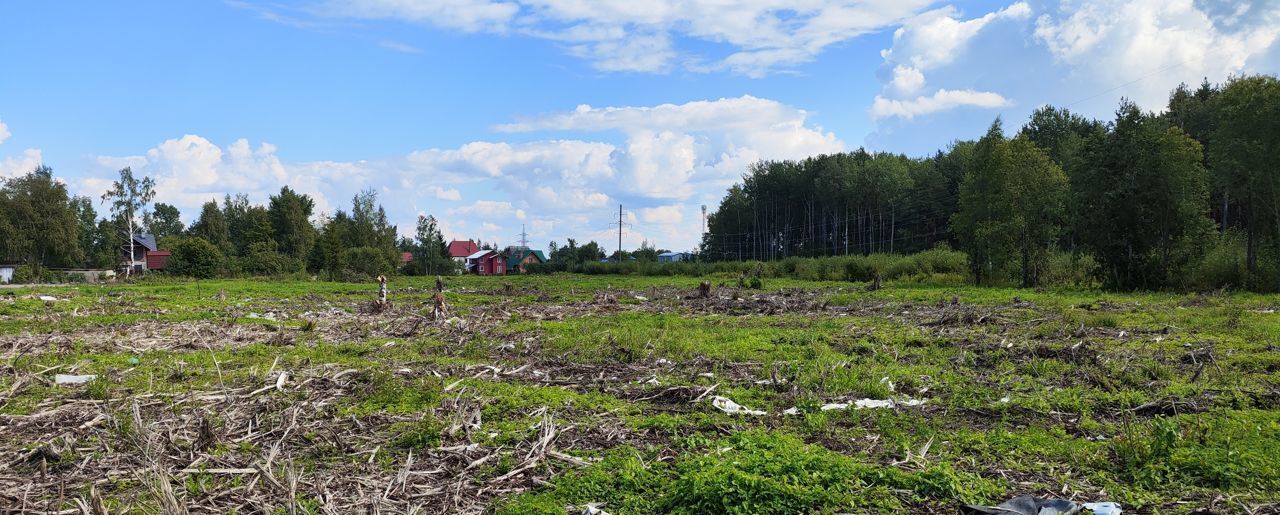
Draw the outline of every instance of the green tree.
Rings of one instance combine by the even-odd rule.
[[[425,275],[436,275],[451,272],[455,264],[448,255],[447,247],[442,234],[434,217],[429,215],[419,215],[417,222],[416,233],[412,250],[413,256],[412,267],[419,273]]]
[[[350,217],[344,212],[340,210],[330,219],[324,220],[312,255],[313,270],[326,273],[330,281],[336,280],[344,274],[347,263],[346,244],[352,223]]]
[[[280,193],[269,198],[268,212],[277,243],[281,252],[292,257],[300,259],[306,257],[315,243],[316,231],[310,220],[314,207],[314,200],[308,195],[300,194],[286,186],[281,188]]]
[[[1178,284],[1212,224],[1207,215],[1208,207],[1207,174],[1203,166],[1201,145],[1180,129],[1157,117],[1143,112],[1133,103],[1124,100],[1117,112],[1116,119],[1104,134],[1095,135],[1085,142],[1078,167],[1072,174],[1072,198],[1077,204],[1074,212],[1080,217],[1080,240],[1093,254],[1101,267],[1106,284],[1117,289],[1157,289]]]
[[[0,232],[10,233],[5,239],[4,249],[9,256],[18,258],[35,269],[37,277],[42,268],[80,266],[83,260],[80,236],[80,226],[77,209],[73,206],[64,183],[54,178],[50,167],[40,165],[28,174],[6,181],[0,189],[0,204],[4,205],[2,212],[6,222]]]
[[[1244,229],[1246,236],[1246,266],[1252,281],[1259,280],[1258,256],[1260,247],[1270,244],[1276,259],[1280,260],[1280,164],[1280,104],[1280,80],[1272,76],[1246,76],[1230,79],[1217,96],[1215,127],[1209,138],[1209,158],[1222,193],[1231,198],[1238,214],[1237,219]],[[1280,261],[1276,262],[1276,282],[1272,287],[1280,290]]]
[[[1017,262],[1023,287],[1037,286],[1041,273],[1047,265],[1049,251],[1060,228],[1068,186],[1065,174],[1048,156],[1025,136],[1006,140],[998,118],[977,145],[971,167],[960,186],[959,210],[953,219],[953,228],[963,248],[969,253],[972,271],[978,284],[989,284]]]
[[[83,196],[74,196],[69,203],[73,212],[78,226],[79,244],[84,256],[85,263],[89,266],[97,266],[94,257],[94,251],[96,244],[98,222],[97,215],[90,198]]]
[[[155,196],[154,185],[154,180],[145,176],[140,180],[134,177],[131,168],[125,167],[119,171],[119,178],[106,193],[102,194],[102,202],[110,202],[112,214],[127,227],[128,243],[131,259],[136,253],[136,243],[132,237],[136,232],[136,215],[146,207]],[[131,263],[126,269],[126,277],[130,277],[133,267]]]
[[[171,249],[171,256],[168,263],[169,270],[175,274],[198,278],[211,278],[220,274],[223,268],[225,258],[216,246],[200,237],[186,237],[178,240]]]
[[[218,248],[225,253],[231,250],[230,235],[228,224],[222,210],[217,205],[216,201],[209,201],[202,205],[201,213],[198,218],[189,228],[189,235],[201,238]]]
[[[170,236],[176,236],[182,234],[185,228],[177,208],[171,205],[163,203],[156,203],[153,210],[143,213],[143,226],[145,231],[153,236],[157,241]]]

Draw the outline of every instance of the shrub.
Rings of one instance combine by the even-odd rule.
[[[344,250],[346,267],[349,273],[359,276],[374,277],[381,275],[391,275],[394,271],[399,255],[398,251],[390,252],[386,250],[373,247],[357,247]]]
[[[239,260],[239,272],[257,276],[277,276],[300,271],[303,265],[300,261],[275,251],[259,251],[250,254]]]
[[[26,284],[35,282],[36,276],[34,268],[29,265],[23,265],[16,268],[10,281],[15,284]]]
[[[1196,267],[1190,286],[1200,290],[1209,290],[1242,288],[1247,286],[1249,278],[1246,261],[1247,254],[1245,237],[1237,231],[1231,231],[1219,236],[1209,243],[1205,253]]]
[[[173,245],[168,263],[169,271],[177,275],[183,275],[198,278],[213,278],[222,272],[225,262],[223,254],[212,244],[200,237],[189,237],[181,240]]]

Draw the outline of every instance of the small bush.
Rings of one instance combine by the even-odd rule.
[[[10,281],[15,284],[27,284],[35,282],[36,276],[34,268],[29,265],[23,265],[16,268]]]
[[[215,277],[222,273],[226,259],[222,253],[212,244],[200,237],[189,237],[181,240],[173,245],[168,263],[168,270],[173,274],[199,278],[210,278]]]
[[[394,271],[399,255],[398,251],[393,252],[373,247],[358,247],[345,250],[345,260],[347,271],[355,276],[374,277],[381,275],[391,275]]]

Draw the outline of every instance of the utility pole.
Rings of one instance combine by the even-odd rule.
[[[619,219],[618,224],[619,228],[618,233],[617,262],[621,264],[622,256],[622,246],[623,224],[624,224],[623,217],[623,207],[621,203],[619,206]]]
[[[521,247],[528,248],[527,239],[527,234],[525,230],[525,226],[526,225],[522,224],[522,228],[521,237],[520,242],[521,240]]]

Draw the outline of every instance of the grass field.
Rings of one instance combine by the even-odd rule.
[[[0,509],[21,512],[382,513],[418,512],[577,513],[590,504],[611,513],[954,513],[964,503],[995,503],[1019,494],[1121,502],[1129,512],[1277,513],[1280,488],[1280,295],[1113,294],[1090,290],[1035,291],[907,282],[868,292],[861,284],[767,280],[759,290],[717,283],[709,299],[696,298],[697,278],[545,276],[447,279],[448,317],[432,317],[434,278],[393,278],[389,311],[371,311],[376,285],[315,282],[219,281],[0,290]],[[84,385],[55,384],[56,374],[96,374]],[[887,406],[856,409],[862,399],[890,401]],[[755,413],[725,413],[726,399]]]

